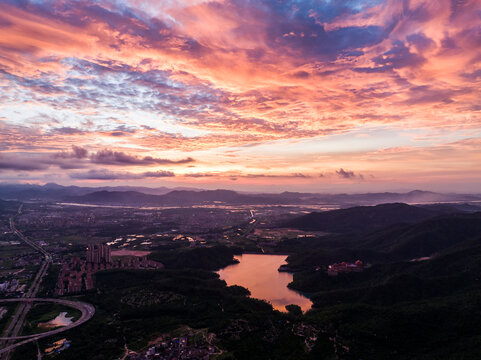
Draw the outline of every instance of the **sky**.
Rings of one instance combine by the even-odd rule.
[[[92,186],[116,185],[177,186],[263,191],[355,192],[417,189],[456,192],[481,192],[481,0],[204,0],[0,1],[0,181],[11,183],[53,183]]]

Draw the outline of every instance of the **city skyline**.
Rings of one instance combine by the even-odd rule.
[[[400,191],[416,189],[457,192],[477,192],[481,183],[481,105],[479,95],[481,88],[481,0],[406,1],[382,0],[308,1],[239,1],[235,0],[143,2],[135,1],[80,1],[0,1],[0,129],[0,177],[3,182],[49,183],[95,186],[113,185],[178,186],[260,191]]]

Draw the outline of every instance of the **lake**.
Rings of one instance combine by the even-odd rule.
[[[226,281],[227,285],[238,285],[249,289],[252,297],[265,300],[271,303],[274,309],[281,311],[286,311],[285,306],[291,304],[299,305],[303,311],[309,310],[312,304],[310,300],[301,294],[290,289],[286,286],[293,280],[293,275],[286,272],[279,272],[278,269],[281,265],[286,264],[287,255],[249,254],[245,254],[235,257],[239,262],[238,264],[230,265],[222,269],[217,272],[222,280]]]

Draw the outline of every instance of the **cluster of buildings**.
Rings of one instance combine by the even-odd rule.
[[[209,360],[211,356],[215,353],[215,347],[210,345],[197,346],[193,345],[188,345],[188,339],[184,335],[183,337],[175,338],[164,341],[154,346],[149,347],[148,350],[140,354],[134,353],[130,353],[128,359],[131,360]]]
[[[38,212],[31,209],[23,212],[21,217],[16,220],[19,226],[40,227],[64,227],[64,228],[81,225],[90,225],[95,223],[95,215],[91,212],[86,213],[84,210],[80,210],[73,212],[66,212],[61,209],[55,210],[50,207],[48,213],[41,214],[43,215],[38,217]]]
[[[336,276],[340,273],[361,272],[363,271],[364,267],[362,260],[358,260],[354,263],[345,263],[347,262],[336,263],[329,265],[327,270],[327,274],[331,276]]]
[[[0,284],[0,293],[5,294],[12,294],[18,292],[22,292],[25,288],[25,284],[21,285],[20,285],[18,280],[17,279],[13,279],[9,281],[8,280],[1,283]]]
[[[302,323],[293,323],[292,332],[299,337],[304,339],[304,343],[308,352],[310,352],[314,347],[318,338],[320,331],[315,327],[309,324],[301,322]]]
[[[68,262],[63,263],[55,291],[56,295],[63,295],[69,293],[76,293],[81,291],[94,289],[93,274],[101,270],[122,268],[129,269],[158,269],[163,268],[163,264],[149,259],[145,256],[135,256],[121,257],[115,260],[112,259],[110,247],[104,244],[95,245],[91,244],[87,247],[86,259],[82,259],[78,257],[74,257]]]

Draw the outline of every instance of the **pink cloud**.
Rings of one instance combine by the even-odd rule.
[[[364,126],[385,126],[395,130],[407,128],[457,131],[463,129],[475,134],[480,131],[481,51],[479,16],[480,1],[383,1],[374,6],[352,8],[342,2],[306,2],[295,9],[274,1],[245,2],[233,1],[129,2],[128,7],[112,2],[96,3],[85,0],[73,3],[60,1],[43,5],[36,3],[0,4],[0,107],[8,110],[2,119],[1,148],[12,153],[34,150],[48,154],[75,146],[88,147],[93,153],[112,147],[112,153],[97,159],[105,165],[114,165],[134,159],[137,165],[161,164],[156,152],[173,151],[173,159],[189,159],[194,151],[211,151],[205,173],[219,172],[212,153],[226,154],[228,147],[345,134]],[[424,154],[408,145],[396,149],[380,149],[371,154],[357,154],[357,164],[346,163],[332,155],[329,172],[344,169],[364,173],[374,163],[374,172],[381,172],[381,162],[391,173],[396,166],[413,172],[416,164],[426,166],[425,157],[430,157],[432,172],[452,173],[442,167],[442,156],[447,156],[456,174],[468,172],[468,165],[458,166],[449,159],[459,159],[463,150],[469,167],[479,158],[467,144],[445,145],[450,142],[447,135],[439,147],[427,144]],[[131,159],[120,156],[125,148],[138,149]],[[298,172],[285,169],[285,176]],[[180,160],[167,160],[169,166]]]

